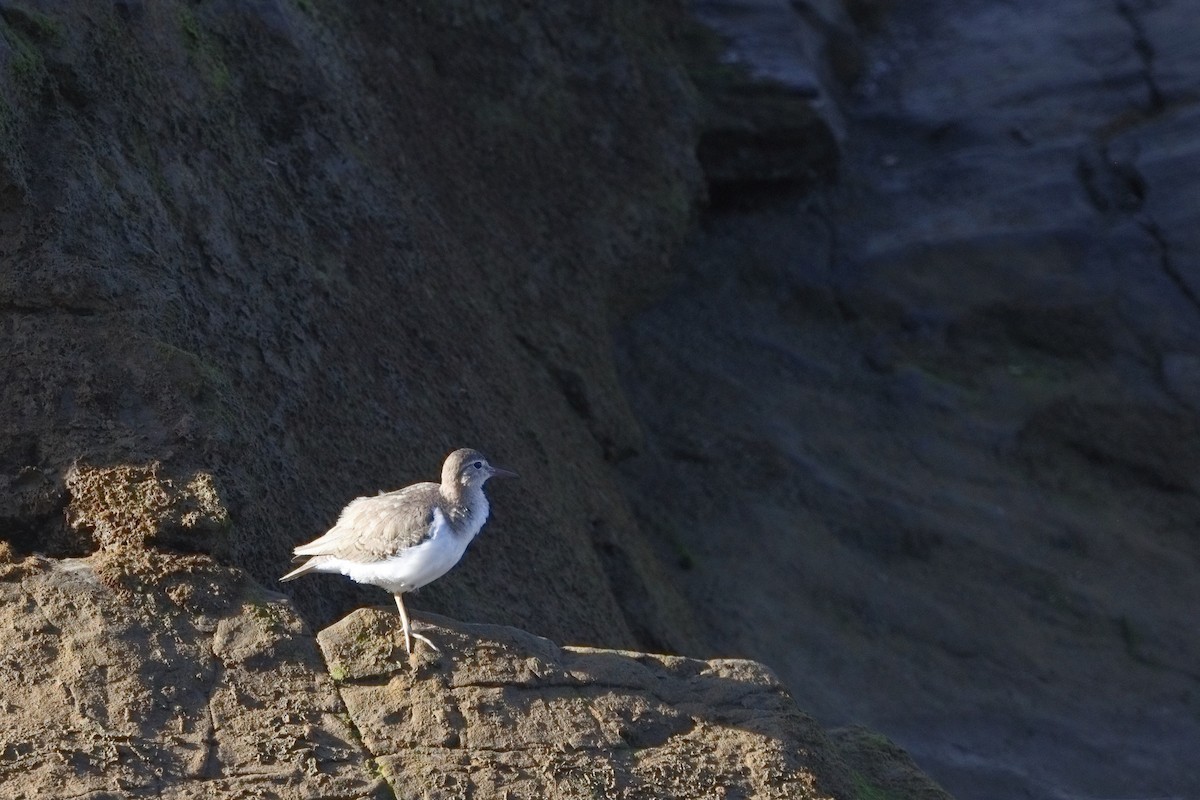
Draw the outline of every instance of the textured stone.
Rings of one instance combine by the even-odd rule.
[[[399,798],[450,798],[488,796],[519,798],[641,798],[664,797],[847,798],[853,796],[851,777],[834,746],[821,729],[798,708],[772,673],[757,663],[735,660],[707,661],[630,652],[559,646],[511,627],[463,624],[427,614],[417,626],[440,647],[440,655],[422,646],[409,658],[398,640],[398,616],[388,611],[364,608],[321,632],[318,639],[356,727]]]
[[[126,573],[118,579],[95,558],[53,561],[31,558],[8,564],[0,586],[0,784],[10,800],[86,796],[148,796],[182,798],[201,796],[270,796],[282,799],[386,797],[386,787],[364,767],[369,757],[358,740],[311,637],[285,597],[258,589],[243,573],[199,557],[158,557],[158,575]]]
[[[710,208],[677,259],[683,276],[672,292],[620,330],[623,377],[647,436],[641,454],[622,463],[639,517],[682,584],[716,651],[743,654],[772,665],[806,710],[828,725],[858,721],[893,737],[954,794],[981,800],[1030,797],[1189,796],[1200,783],[1200,768],[1187,749],[1200,740],[1199,639],[1194,635],[1200,574],[1197,358],[1200,352],[1200,196],[1195,189],[1200,123],[1194,87],[1200,83],[1195,7],[1184,0],[1114,3],[969,0],[908,3],[853,1],[844,4],[860,30],[862,69],[843,86],[822,85],[809,94],[838,101],[845,124],[836,176],[809,194]],[[753,72],[769,73],[781,58],[762,21],[796,11],[778,30],[802,28],[823,14],[804,0],[697,1]],[[820,47],[788,52],[819,59]]]

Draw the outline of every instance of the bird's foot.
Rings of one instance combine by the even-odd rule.
[[[427,637],[414,631],[411,635],[413,638],[421,641],[428,645],[434,651],[439,653],[442,651]]]

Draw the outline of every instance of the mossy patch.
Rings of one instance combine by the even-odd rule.
[[[196,15],[191,9],[184,7],[178,13],[178,21],[185,47],[194,64],[200,71],[205,81],[214,91],[221,93],[229,88],[231,81],[231,72],[221,48],[212,34],[204,29]]]
[[[897,796],[874,783],[867,776],[854,770],[851,774],[854,787],[854,794],[855,800],[896,800]]]
[[[369,778],[374,779],[382,780],[387,787],[389,795],[393,798],[397,798],[392,783],[393,776],[390,771],[380,758],[368,758],[363,764],[363,771]]]
[[[676,562],[680,569],[687,571],[693,569],[696,565],[696,560],[689,549],[680,540],[673,540],[672,543],[676,558]]]
[[[244,604],[244,610],[268,631],[273,631],[285,625],[287,620],[284,609],[277,603],[256,599],[251,599]]]
[[[150,340],[150,346],[161,356],[160,363],[166,366],[174,383],[184,395],[194,402],[194,408],[217,426],[229,428],[237,423],[232,411],[224,400],[235,395],[230,378],[222,366],[195,353],[158,339]],[[155,166],[156,180],[163,181],[162,196],[166,195],[165,179],[161,177],[161,168]]]
[[[9,48],[8,69],[18,90],[28,95],[37,91],[47,76],[44,58],[36,45],[27,36],[12,26],[0,26],[0,34]]]
[[[20,7],[13,5],[7,5],[0,13],[4,20],[11,28],[37,40],[47,42],[59,42],[62,37],[62,24],[53,17],[33,9]]]

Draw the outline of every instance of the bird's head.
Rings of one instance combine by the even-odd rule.
[[[492,465],[485,456],[473,449],[464,448],[455,451],[448,456],[442,470],[442,486],[456,486],[462,489],[479,488],[491,477],[517,477],[516,473]]]

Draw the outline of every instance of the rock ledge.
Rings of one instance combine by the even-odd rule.
[[[362,608],[320,633],[317,638],[354,724],[398,798],[504,797],[509,798],[587,798],[712,797],[814,798],[859,796],[866,774],[848,768],[835,745],[814,721],[802,713],[771,671],[758,663],[740,660],[702,660],[622,651],[559,646],[526,632],[502,626],[464,624],[426,613],[417,627],[442,649],[440,655],[423,646],[407,657],[395,612]]]

